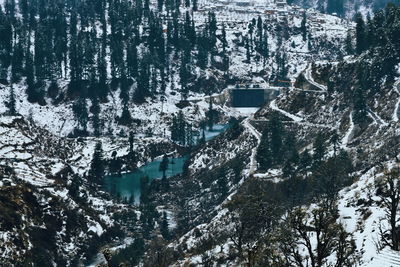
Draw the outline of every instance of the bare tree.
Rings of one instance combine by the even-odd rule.
[[[326,264],[327,259],[330,255],[335,254],[336,258],[333,266],[339,267],[346,266],[353,266],[356,260],[355,256],[355,245],[350,234],[346,233],[342,225],[336,222],[338,216],[334,209],[329,208],[322,204],[310,212],[302,208],[295,208],[288,216],[282,227],[279,240],[279,244],[281,251],[285,258],[288,264],[301,267],[309,266],[314,267],[320,267]]]
[[[380,197],[383,209],[385,210],[385,218],[389,224],[389,229],[384,229],[380,224],[380,235],[384,246],[389,246],[393,250],[399,251],[400,247],[400,236],[399,223],[400,219],[398,215],[398,212],[400,200],[400,182],[399,177],[400,171],[399,166],[391,170],[386,170],[383,179],[379,180],[377,184],[377,193]]]
[[[254,181],[245,185],[244,191],[234,197],[231,202],[227,205],[231,212],[230,218],[231,224],[227,231],[227,235],[234,245],[240,257],[246,260],[248,266],[254,266],[259,253],[261,250],[261,245],[268,234],[272,232],[277,223],[280,212],[280,206],[271,199],[270,199],[273,190],[264,184],[257,181]]]

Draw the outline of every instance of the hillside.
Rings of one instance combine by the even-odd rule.
[[[399,176],[398,166],[400,82],[399,7],[391,4],[367,20],[358,15],[354,21],[348,20],[359,10],[363,15],[383,7],[385,1],[344,1],[343,9],[329,1],[289,1],[295,5],[288,5],[283,1],[213,1],[69,0],[46,1],[0,0],[0,262],[8,266],[202,266],[391,266],[399,263],[400,237],[398,232]],[[265,97],[262,107],[237,108],[231,105],[235,89],[245,92],[273,90],[279,96]]]
[[[330,14],[335,13],[341,16],[349,18],[353,18],[357,12],[359,12],[366,16],[374,14],[372,13],[383,8],[389,3],[394,2],[389,0],[369,0],[365,1],[355,0],[340,0],[336,1],[328,0],[294,0],[290,1],[287,1],[305,8],[313,8],[322,12]]]

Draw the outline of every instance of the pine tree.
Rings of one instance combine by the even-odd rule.
[[[340,144],[339,134],[336,132],[334,132],[331,137],[330,140],[330,142],[333,146],[334,151],[334,155],[336,156],[338,148],[338,147]]]
[[[134,135],[133,131],[130,131],[129,134],[128,143],[129,141],[129,151],[127,157],[127,167],[132,170],[135,168],[136,168],[136,156],[134,150]]]
[[[192,0],[193,11],[198,11],[198,0]]]
[[[225,56],[227,45],[228,47],[228,43],[226,37],[226,31],[225,24],[222,25],[221,37],[221,41],[222,45],[223,53]]]
[[[178,114],[177,121],[177,131],[178,141],[184,146],[186,145],[185,140],[186,142],[186,123],[187,125],[183,112],[180,110]]]
[[[357,124],[361,124],[367,121],[367,108],[365,96],[363,91],[362,88],[358,87],[354,92],[353,101],[353,105],[354,109],[353,114],[353,122]]]
[[[135,43],[133,43],[129,45],[127,49],[127,72],[129,77],[133,78],[137,78],[138,76],[138,55],[137,48]]]
[[[140,194],[141,192],[140,199],[141,205],[145,205],[148,204],[149,200],[149,181],[150,181],[148,176],[142,176],[140,180],[140,190],[141,188]]]
[[[199,44],[198,47],[197,64],[201,69],[205,69],[207,67],[208,63],[208,53],[206,48],[201,44]]]
[[[263,22],[260,16],[258,16],[257,23],[257,32],[258,40],[256,46],[258,51],[260,51],[261,47],[262,47],[263,37]]]
[[[104,176],[104,166],[103,155],[102,142],[98,141],[95,146],[95,147],[92,159],[90,166],[89,174],[88,175],[89,179],[95,183],[100,184],[102,179]]]
[[[282,138],[284,131],[282,124],[278,116],[279,115],[272,115],[268,124],[268,125],[270,136],[270,142],[271,150],[274,160],[274,164],[279,164],[281,161],[283,157],[283,143]]]
[[[172,124],[170,128],[171,136],[171,140],[177,142],[179,140],[178,133],[178,126],[177,117],[174,115],[173,114],[172,120]]]
[[[359,13],[357,13],[356,18],[356,50],[357,54],[361,54],[366,48],[367,41],[366,38],[366,28],[364,20],[361,14]]]
[[[305,175],[310,168],[312,164],[312,158],[310,154],[308,149],[307,149],[300,155],[299,166],[299,167],[304,171]]]
[[[101,123],[99,115],[101,110],[98,99],[96,96],[92,101],[92,105],[90,109],[91,113],[93,114],[92,119],[92,124],[94,132],[94,136],[100,136],[101,132]]]
[[[167,155],[165,153],[162,160],[160,163],[159,168],[159,172],[160,170],[163,174],[163,178],[166,178],[166,171],[168,170],[169,160]]]
[[[284,136],[284,130],[280,120],[279,120],[278,116],[274,113],[271,117],[267,125],[262,132],[262,136],[260,144],[257,150],[256,158],[262,170],[267,170],[275,165],[280,164],[283,158],[283,152],[284,154],[282,136]]]
[[[220,171],[219,169],[217,185],[218,185],[218,190],[221,195],[221,199],[223,199],[227,196],[229,191],[228,182],[227,172],[225,168],[226,167],[221,167]]]
[[[110,173],[121,173],[122,162],[121,161],[117,156],[117,152],[115,150],[112,154],[112,157],[109,166]]]
[[[73,107],[73,111],[75,118],[78,122],[80,130],[86,131],[87,127],[88,117],[88,113],[86,104],[86,100],[82,98],[78,98],[74,103],[72,109]]]
[[[210,131],[214,130],[213,129],[214,123],[214,116],[213,101],[210,93],[209,98],[209,108],[207,113],[208,119],[208,126]]]
[[[185,136],[185,141],[186,145],[189,149],[189,151],[192,147],[194,143],[194,139],[192,125],[188,123],[186,123]]]
[[[346,37],[345,44],[345,50],[348,55],[352,55],[354,52],[353,43],[353,39],[350,33],[351,32],[348,32]]]
[[[128,138],[129,146],[129,153],[133,153],[134,151],[133,152],[134,139],[134,135],[133,131],[130,131],[129,134],[129,140]]]
[[[160,231],[162,235],[165,240],[169,240],[170,236],[169,231],[169,226],[166,212],[164,210],[161,223],[160,227]]]
[[[216,16],[214,12],[209,12],[208,17],[208,21],[209,39],[211,50],[212,51],[214,50],[216,42],[216,34],[217,28],[218,30]]]
[[[11,83],[10,90],[10,94],[8,103],[8,107],[10,115],[16,115],[16,102],[14,90],[13,83]]]
[[[304,43],[307,39],[307,17],[306,12],[303,12],[303,18],[302,18],[300,30],[301,30],[302,36]]]
[[[327,10],[326,10],[328,14],[336,13],[337,15],[342,16],[344,11],[343,0],[328,0],[327,3]]]
[[[159,12],[162,12],[164,3],[164,0],[157,0],[157,7]]]
[[[313,164],[314,169],[315,169],[320,166],[320,165],[324,158],[326,151],[325,141],[323,136],[322,132],[319,132],[316,137],[313,144],[314,153],[313,154],[313,158],[314,166]]]
[[[12,43],[13,31],[11,22],[8,16],[7,16],[3,12],[1,8],[0,9],[0,49],[1,52],[0,57],[0,79],[7,80],[8,73],[8,69],[11,63],[12,57]]]
[[[145,101],[145,97],[149,96],[150,75],[150,65],[147,61],[146,59],[142,59],[142,61],[139,78],[138,77],[137,87],[134,96],[134,101],[137,103],[142,103]]]
[[[248,38],[245,39],[246,56],[247,63],[250,63],[251,55],[250,47],[250,43]]]

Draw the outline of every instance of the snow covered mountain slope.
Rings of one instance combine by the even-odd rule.
[[[365,92],[358,91],[364,77],[374,77],[382,57],[346,56],[345,39],[354,29],[355,24],[334,16],[269,1],[200,1],[198,11],[191,12],[197,34],[209,30],[210,11],[214,11],[216,18],[216,43],[205,67],[198,67],[199,55],[198,45],[192,50],[171,53],[168,80],[164,91],[156,86],[152,95],[145,97],[143,104],[132,101],[137,88],[129,87],[128,101],[123,99],[122,85],[110,81],[110,90],[99,105],[100,132],[95,135],[93,110],[83,121],[73,106],[80,102],[88,110],[98,109],[89,96],[79,99],[67,98],[70,81],[68,75],[57,80],[59,87],[57,101],[45,93],[41,104],[28,102],[27,79],[23,78],[15,84],[4,82],[0,85],[0,112],[8,115],[0,116],[0,210],[5,216],[0,217],[0,254],[7,264],[15,261],[63,266],[86,262],[89,256],[101,251],[104,244],[120,248],[113,251],[119,263],[133,259],[146,266],[209,265],[213,263],[229,266],[253,265],[268,266],[273,260],[276,266],[288,265],[285,245],[297,244],[291,248],[300,259],[308,260],[304,247],[284,231],[292,231],[289,223],[301,221],[311,233],[312,247],[316,246],[312,215],[318,210],[315,192],[321,190],[320,180],[338,190],[337,210],[332,211],[326,224],[343,236],[332,235],[333,244],[343,244],[359,265],[390,264],[398,262],[397,253],[380,247],[378,229],[384,215],[383,204],[377,185],[387,168],[395,166],[399,143],[398,118],[399,95],[397,78],[388,74],[375,78],[373,86],[365,86]],[[182,174],[166,180],[154,181],[148,188],[149,199],[139,207],[116,203],[87,177],[96,145],[102,142],[104,167],[114,160],[122,162],[115,173],[129,171],[165,154],[176,155],[184,151],[190,153]],[[230,117],[237,117],[239,121],[231,120],[231,128],[213,140],[197,147],[183,147],[172,141],[172,127],[176,115],[181,111],[191,130],[197,131],[205,121],[210,110],[216,112],[219,122],[226,123]],[[228,106],[227,89],[245,84],[281,87],[282,83],[286,86],[278,97],[249,117]],[[184,96],[182,57],[190,58],[190,90]],[[136,257],[135,242],[121,244],[119,237],[128,235],[142,241],[142,255]],[[326,267],[337,260],[341,246],[336,246],[322,261]],[[159,15],[166,18],[160,28],[163,36],[168,34],[168,18],[164,11]],[[15,93],[15,113],[22,115],[9,116],[11,92]],[[89,131],[80,138],[71,133],[81,125]],[[120,119],[127,110],[131,117],[128,124],[121,123]],[[145,40],[138,48],[140,56],[148,50]],[[301,219],[296,221],[288,211],[296,210]],[[340,180],[337,184],[324,181],[326,177]],[[45,80],[41,89],[48,90],[50,81]],[[133,155],[135,160],[130,166],[127,158]],[[180,7],[182,16],[190,7]],[[162,77],[155,73],[154,84]],[[146,21],[140,28],[141,34],[145,31]],[[215,101],[211,110],[209,102],[211,98]],[[125,216],[124,225],[117,220]],[[107,257],[98,257],[107,262]]]
[[[399,253],[384,245],[381,233],[389,228],[382,190],[382,184],[389,171],[399,167],[398,155],[400,143],[398,125],[396,118],[398,97],[397,90],[398,76],[380,83],[380,88],[370,89],[380,93],[369,93],[364,105],[355,104],[353,96],[357,93],[359,81],[355,72],[360,64],[364,64],[367,54],[360,57],[348,57],[342,63],[319,62],[304,70],[304,75],[300,75],[295,84],[297,88],[291,88],[256,113],[253,118],[246,119],[242,124],[245,128],[250,123],[261,132],[275,114],[279,114],[285,129],[294,132],[300,152],[311,151],[311,157],[315,157],[316,145],[315,138],[320,134],[324,135],[325,158],[333,157],[341,149],[348,155],[352,163],[350,176],[353,181],[338,192],[337,213],[335,219],[351,237],[355,261],[351,264],[342,266],[398,266]],[[248,229],[239,223],[241,219],[250,224],[256,221],[242,219],[230,205],[237,202],[241,211],[240,205],[250,205],[243,200],[247,197],[251,198],[250,202],[258,200],[264,190],[272,195],[284,188],[290,192],[290,181],[297,178],[286,178],[284,168],[273,169],[266,172],[260,169],[256,170],[253,176],[249,177],[247,172],[253,165],[250,161],[246,161],[246,166],[243,170],[244,186],[240,183],[235,184],[236,190],[210,212],[204,221],[188,221],[190,226],[179,239],[170,244],[170,248],[179,251],[183,250],[184,259],[176,259],[174,267],[189,264],[200,265],[209,262],[222,262],[228,265],[239,265],[247,263],[251,260],[261,260],[270,249],[280,251],[279,235],[274,235],[274,231],[265,233],[264,238],[258,239],[259,233],[243,242],[243,255],[250,258],[237,257],[238,246],[237,239],[241,229]],[[204,162],[216,163],[202,153],[195,157],[191,168],[201,166],[206,171],[197,179],[202,192],[207,192],[191,198],[188,207],[194,207],[201,214],[203,207],[210,208],[204,201],[212,199],[208,192],[218,192],[213,186],[200,182],[213,174],[216,187],[219,183],[219,173],[212,174],[212,168],[207,171],[207,164],[200,164]],[[303,204],[301,209],[312,216],[316,209],[317,204]],[[246,157],[250,157],[252,149],[260,145],[257,141],[246,144]],[[206,154],[212,154],[218,161],[221,151],[210,146]],[[336,263],[335,252],[320,266],[328,266]],[[311,246],[316,249],[316,240],[311,238]],[[312,170],[302,175],[312,177]],[[244,138],[245,130],[238,138]],[[310,237],[316,236],[310,231]],[[360,106],[364,113],[360,114]],[[229,156],[229,148],[225,153]],[[196,203],[202,203],[199,208]],[[268,250],[262,250],[265,245]]]
[[[194,85],[195,90],[189,93],[189,98],[203,98],[209,88],[205,85],[210,83],[216,92],[220,92],[228,85],[235,85],[245,83],[255,83],[265,85],[275,78],[280,69],[280,61],[287,63],[287,73],[289,78],[295,78],[311,59],[317,60],[328,59],[334,60],[341,54],[345,54],[344,47],[344,41],[348,32],[354,25],[337,17],[304,10],[294,7],[287,6],[280,8],[273,3],[258,2],[251,6],[243,7],[234,2],[221,5],[213,1],[207,1],[199,4],[199,11],[192,13],[197,32],[203,31],[209,10],[215,12],[218,27],[217,34],[219,38],[222,34],[222,28],[225,27],[227,44],[225,54],[221,52],[224,46],[218,37],[216,44],[219,53],[212,57],[213,65],[209,65],[205,70],[195,66],[193,67]],[[120,99],[121,92],[119,88],[107,95],[107,103],[100,103],[101,134],[106,135],[128,134],[132,126],[137,133],[144,134],[151,132],[157,136],[168,135],[171,116],[179,111],[175,105],[181,101],[183,97],[180,90],[179,74],[180,70],[179,62],[171,59],[171,82],[166,85],[165,94],[158,94],[146,100],[147,104],[141,105],[129,101],[127,105],[134,122],[131,127],[119,124],[117,119],[121,116],[125,103]],[[57,104],[53,104],[54,100],[46,95],[44,104],[30,103],[26,92],[27,84],[24,80],[13,86],[16,98],[16,111],[26,117],[31,117],[36,124],[49,130],[54,134],[61,136],[68,136],[79,124],[73,110],[74,102],[67,99]],[[265,24],[268,37],[267,46],[269,51],[267,59],[263,59],[261,54],[255,50],[255,44],[251,44],[249,61],[247,57],[246,40],[258,38],[255,29],[259,16]],[[208,106],[205,101],[201,101],[183,109],[188,121],[196,125],[203,119]],[[68,95],[68,78],[58,80],[59,90],[58,96]],[[0,98],[5,100],[9,98],[10,90],[9,86],[1,85]],[[93,115],[89,111],[86,125],[89,133],[93,135]],[[227,56],[230,61],[228,70],[223,71],[218,66],[222,64],[223,56]],[[304,12],[306,12],[306,27],[303,34],[301,27]],[[88,111],[92,108],[93,104],[90,99],[84,101]],[[6,100],[0,103],[0,112],[6,112]],[[129,96],[133,97],[134,89],[130,89]],[[45,87],[49,87],[49,80]],[[248,31],[253,27],[253,32]]]
[[[74,140],[59,139],[45,130],[19,116],[13,117],[3,115],[0,119],[0,142],[1,146],[0,173],[0,182],[1,214],[0,223],[1,261],[3,265],[31,264],[33,262],[44,265],[55,264],[59,266],[74,265],[87,256],[96,251],[96,246],[92,247],[94,239],[100,245],[109,240],[106,233],[114,227],[114,221],[109,214],[109,210],[117,208],[124,210],[123,205],[118,205],[108,200],[106,196],[91,190],[92,186],[86,179],[81,178],[76,175],[68,162],[71,158],[76,145]]]

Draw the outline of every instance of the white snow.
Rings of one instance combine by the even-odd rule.
[[[354,113],[351,111],[349,115],[349,127],[346,133],[341,142],[342,146],[342,148],[346,149],[347,148],[353,132],[354,126],[352,115]]]
[[[400,93],[399,89],[400,85],[400,79],[398,78],[395,82],[393,86],[393,88],[398,95],[398,99],[396,103],[395,108],[393,112],[392,119],[394,122],[398,122],[399,120],[399,113],[400,97]]]
[[[303,120],[304,119],[300,117],[285,111],[279,108],[276,104],[276,100],[272,100],[274,101],[271,101],[269,106],[274,110],[279,112],[296,122],[302,122]]]

